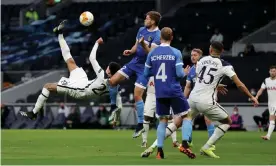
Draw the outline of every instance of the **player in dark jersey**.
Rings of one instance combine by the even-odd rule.
[[[144,71],[144,67],[147,55],[147,53],[144,49],[139,42],[139,40],[142,36],[145,40],[146,48],[152,48],[158,46],[160,43],[160,31],[158,27],[159,22],[161,18],[161,14],[155,11],[151,11],[146,14],[146,18],[144,22],[145,26],[140,28],[137,34],[136,39],[135,45],[129,50],[125,50],[123,53],[124,56],[134,55],[133,59],[127,64],[120,69],[115,75],[110,78],[109,83],[113,87],[132,76],[136,76],[137,78],[135,83],[134,96],[135,102],[138,118],[138,124],[134,133],[133,138],[140,136],[144,131],[143,127],[144,115],[143,116],[144,110],[144,103],[142,98],[144,90],[147,87],[148,79],[144,77],[143,73]],[[110,94],[111,97],[117,97],[114,95]],[[116,107],[114,104],[110,107]]]
[[[177,49],[170,46],[170,44],[173,38],[173,33],[171,28],[166,27],[161,30],[161,45],[153,50],[149,53],[146,61],[144,74],[148,77],[150,76],[154,76],[155,87],[156,93],[156,104],[157,110],[156,110],[160,120],[157,131],[157,145],[158,149],[157,154],[157,159],[163,159],[164,157],[163,146],[166,133],[166,129],[169,115],[170,115],[170,107],[172,107],[173,112],[175,116],[175,121],[183,121],[182,126],[182,145],[179,151],[185,154],[192,159],[196,157],[194,153],[189,149],[188,142],[192,132],[192,120],[188,117],[189,107],[188,103],[185,97],[184,97],[180,83],[180,79],[184,77],[185,75],[182,67],[183,65],[181,52]],[[184,71],[188,74],[187,70]]]

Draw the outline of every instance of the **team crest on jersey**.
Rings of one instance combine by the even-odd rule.
[[[148,38],[149,43],[150,42],[154,39],[150,36]]]
[[[62,79],[61,84],[65,86],[66,85],[69,83],[65,80],[63,80]]]

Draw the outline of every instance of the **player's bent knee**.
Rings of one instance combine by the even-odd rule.
[[[177,116],[179,117],[174,117],[174,123],[178,128],[182,126],[182,121],[183,121],[182,117]]]
[[[144,118],[144,120],[149,122],[153,122],[153,117],[150,117],[145,115]]]
[[[50,84],[52,83],[46,83],[43,88],[47,88],[45,89],[49,90],[51,85]]]
[[[232,121],[229,116],[228,117],[224,119],[219,121],[221,123],[231,125],[232,123]]]
[[[116,72],[109,80],[109,85],[112,86],[116,86],[122,81],[126,79],[126,77],[125,77],[118,72]]]
[[[57,91],[57,84],[53,83],[47,83],[44,85],[44,89],[45,87],[48,91],[53,92]]]

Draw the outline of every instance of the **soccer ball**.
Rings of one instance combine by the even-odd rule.
[[[94,17],[92,13],[88,11],[86,11],[81,14],[79,19],[81,24],[85,26],[89,26],[93,23],[94,19]]]

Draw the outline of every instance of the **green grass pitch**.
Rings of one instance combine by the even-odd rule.
[[[140,147],[141,138],[133,139],[131,130],[123,130],[119,131],[113,130],[1,130],[2,139],[1,160],[2,164],[44,165],[53,164],[57,165],[61,164],[72,165],[150,165],[176,165],[195,164],[199,165],[203,164],[208,165],[223,164],[231,165],[229,164],[244,165],[248,164],[255,165],[263,164],[261,165],[276,164],[276,134],[274,133],[271,141],[264,141],[260,139],[260,135],[265,133],[251,132],[228,132],[216,146],[216,153],[222,158],[218,159],[208,158],[199,154],[199,149],[207,141],[207,131],[196,131],[193,133],[194,145],[193,151],[197,153],[197,158],[193,160],[189,159],[172,146],[171,139],[167,140],[164,148],[166,160],[155,160],[155,153],[148,158],[141,158],[140,154],[144,149]],[[149,134],[149,144],[155,139],[156,131],[152,130]],[[178,137],[181,141],[181,132],[178,130]]]

